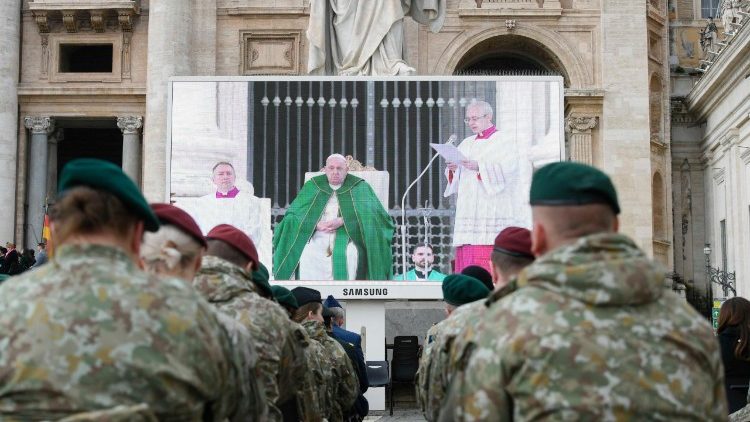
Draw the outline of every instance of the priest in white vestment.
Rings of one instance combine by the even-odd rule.
[[[316,75],[339,75],[343,76],[366,75],[409,75],[415,73],[415,69],[407,64],[403,58],[404,45],[403,18],[408,15],[421,24],[427,25],[432,32],[438,32],[442,26],[445,18],[447,0],[311,0],[309,22],[307,32],[309,44],[308,73]]]
[[[196,221],[204,234],[208,233],[212,228],[220,224],[231,224],[247,234],[259,248],[263,243],[263,231],[260,219],[260,198],[254,196],[254,189],[251,183],[244,180],[237,182],[234,168],[230,162],[219,162],[213,167],[212,180],[216,188],[215,192],[203,196],[197,199],[191,209],[187,210]]]
[[[520,168],[518,150],[513,140],[502,135],[492,123],[494,109],[485,101],[475,101],[467,107],[465,121],[475,135],[465,138],[457,147],[467,159],[460,162],[448,162],[445,174],[449,181],[443,196],[457,195],[453,242],[456,251],[454,272],[460,272],[467,266],[478,265],[490,271],[490,258],[495,238],[500,231],[509,226],[524,226],[522,208],[523,204],[519,203],[517,191],[520,185]]]

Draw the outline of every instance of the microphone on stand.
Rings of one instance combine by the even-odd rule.
[[[401,213],[402,219],[401,230],[402,252],[402,276],[404,281],[406,281],[407,266],[406,263],[406,220],[405,201],[410,190],[421,178],[428,170],[439,155],[440,154],[434,153],[430,160],[420,174],[412,181],[403,194],[401,204]],[[454,144],[457,139],[457,135],[452,134],[444,144]]]

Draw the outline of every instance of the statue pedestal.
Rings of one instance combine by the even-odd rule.
[[[284,286],[290,290],[298,286],[302,286],[318,290],[324,300],[329,294],[344,304],[346,315],[346,324],[343,328],[362,335],[362,347],[366,361],[381,361],[386,360],[386,302],[403,300],[442,301],[442,282],[392,281],[273,281],[270,283]],[[385,410],[385,387],[369,388],[365,394],[371,410]],[[413,333],[421,338],[426,333]]]

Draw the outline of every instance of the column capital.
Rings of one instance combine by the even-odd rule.
[[[131,134],[138,133],[142,127],[143,123],[143,116],[121,116],[117,118],[117,127],[120,128],[123,134]]]
[[[24,126],[31,130],[32,134],[47,134],[51,133],[54,129],[54,119],[49,116],[26,116],[24,119]]]
[[[590,133],[591,130],[597,126],[598,122],[598,118],[595,116],[577,116],[573,117],[567,117],[565,120],[565,128],[566,132],[571,133]]]

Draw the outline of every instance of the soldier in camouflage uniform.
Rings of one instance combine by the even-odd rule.
[[[517,420],[726,420],[727,405],[723,389],[723,373],[717,342],[708,323],[682,299],[663,289],[664,270],[658,267],[626,236],[617,234],[619,207],[614,188],[606,175],[590,166],[567,162],[550,164],[538,170],[532,178],[531,199],[533,221],[532,248],[537,260],[518,275],[516,291],[489,305],[476,327],[478,334],[462,356],[440,416],[440,421]]]
[[[229,339],[207,302],[183,281],[171,278],[159,278],[142,272],[135,263],[143,230],[156,231],[160,225],[135,185],[117,166],[100,160],[78,159],[67,164],[60,175],[58,200],[51,212],[52,236],[58,248],[48,264],[7,281],[0,288],[0,416],[5,421],[54,420],[85,412],[146,404],[150,412],[141,413],[144,418],[150,413],[160,420],[221,421],[232,416],[238,396]]]
[[[428,384],[430,393],[425,402],[425,417],[429,420],[437,420],[444,399],[456,368],[458,357],[462,355],[466,348],[465,338],[472,337],[465,332],[476,330],[475,324],[481,317],[488,305],[515,291],[515,282],[513,278],[524,268],[534,261],[534,256],[531,252],[531,231],[520,227],[507,227],[497,235],[491,256],[492,279],[495,289],[488,298],[478,300],[461,306],[454,311],[446,322],[446,327],[442,329],[439,336],[434,336],[434,354],[431,360],[429,381],[425,380]]]
[[[152,209],[159,220],[161,226],[157,232],[144,234],[140,252],[141,260],[147,272],[162,276],[180,278],[190,285],[199,267],[207,244],[198,225],[191,216],[181,209],[170,204],[151,204]],[[238,389],[241,393],[241,397],[238,401],[237,413],[241,420],[264,420],[268,417],[264,391],[256,374],[258,361],[255,349],[255,342],[248,331],[240,322],[215,309],[218,319],[224,326],[230,338],[238,369]]]
[[[306,365],[304,358],[305,337],[300,328],[292,324],[283,308],[273,301],[263,298],[258,294],[259,286],[253,282],[251,271],[258,262],[257,252],[249,237],[234,227],[227,225],[220,225],[211,230],[206,237],[208,241],[208,249],[201,266],[193,281],[193,286],[220,311],[236,319],[249,331],[255,345],[258,358],[258,376],[265,391],[270,420],[281,420],[282,416],[279,405],[293,398],[299,387],[286,380],[307,376]],[[270,286],[266,289],[270,292]]]
[[[351,363],[344,349],[336,340],[329,336],[323,323],[323,308],[320,293],[316,290],[304,287],[298,287],[292,290],[299,307],[294,316],[295,321],[301,321],[311,338],[319,343],[323,349],[319,355],[321,365],[326,371],[325,398],[328,421],[341,421],[352,407],[359,393],[358,379]]]
[[[424,342],[423,354],[420,360],[417,378],[416,392],[418,402],[423,414],[428,421],[437,420],[444,395],[443,389],[438,385],[448,385],[442,379],[442,371],[441,366],[445,366],[443,349],[446,345],[446,336],[450,340],[460,328],[461,320],[456,319],[452,316],[467,304],[479,301],[487,296],[490,291],[483,283],[476,279],[462,274],[451,274],[442,281],[442,289],[448,318],[431,327]]]

